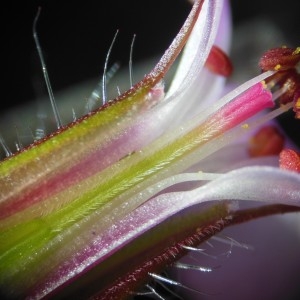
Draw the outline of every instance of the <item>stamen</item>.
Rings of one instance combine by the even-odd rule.
[[[278,90],[277,90],[273,93],[273,97],[274,101],[278,99],[284,95],[288,90],[288,88],[285,84],[283,87]],[[273,87],[269,87],[270,91],[272,88]],[[266,85],[269,86],[269,83]]]
[[[114,44],[119,31],[118,29],[115,34],[106,56],[104,67],[104,69],[102,81],[102,99],[103,105],[106,104],[107,100],[107,68],[110,55]]]
[[[285,104],[293,101],[294,108],[293,109],[296,114],[296,118],[300,118],[299,108],[300,106],[300,75],[298,70],[300,59],[300,54],[299,47],[295,49],[291,48],[283,47],[269,50],[263,55],[259,63],[259,65],[263,71],[270,70],[274,70],[278,71],[269,80],[272,87],[280,87],[281,92],[285,91],[280,97],[280,103]]]
[[[284,143],[285,142],[284,137],[275,126],[266,126],[262,128],[250,139],[249,144],[249,149],[248,149],[250,157],[256,157],[272,155],[278,155],[281,151],[283,149]]]
[[[280,168],[287,170],[293,171],[299,173],[300,173],[300,153],[298,153],[295,151],[291,149],[285,149],[280,152],[279,160]]]
[[[271,70],[282,71],[290,69],[295,67],[300,60],[300,56],[299,47],[295,49],[291,48],[283,47],[279,48],[275,48],[271,49],[264,53],[259,62],[259,64],[260,68],[264,71]]]
[[[37,14],[34,20],[33,27],[33,36],[36,46],[37,51],[39,56],[45,81],[52,108],[54,115],[57,127],[59,130],[62,126],[62,122],[61,119],[55,100],[51,85],[48,74],[47,68],[44,59],[37,34],[36,27],[38,19],[40,14],[41,8],[39,7]]]
[[[205,65],[209,70],[216,74],[228,77],[231,75],[233,68],[232,64],[229,58],[225,52],[217,46],[213,45],[210,52],[206,62]]]

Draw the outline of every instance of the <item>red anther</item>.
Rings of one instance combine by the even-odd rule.
[[[280,168],[292,171],[296,171],[294,172],[300,173],[300,153],[298,153],[295,151],[291,149],[285,149],[281,151],[279,158],[279,162]]]
[[[271,155],[277,155],[282,151],[284,144],[284,137],[275,126],[266,126],[262,128],[250,139],[249,143],[249,147],[248,149],[250,157],[257,157]]]
[[[206,62],[205,65],[210,71],[216,74],[221,75],[225,77],[227,77],[231,75],[233,69],[232,64],[229,58],[225,52],[218,47],[214,45],[212,47]]]
[[[267,71],[271,70],[278,71],[265,82],[270,83],[276,87],[281,88],[284,93],[280,96],[279,101],[281,104],[285,104],[293,102],[293,109],[295,113],[295,117],[300,120],[300,75],[298,72],[297,67],[300,63],[300,47],[294,48],[296,49],[283,47],[281,48],[275,48],[268,51],[264,54],[260,60],[259,65],[262,71]]]
[[[284,47],[280,47],[282,48],[276,48],[268,50],[261,58],[259,62],[259,65],[262,70],[265,71],[273,70],[278,71],[282,71],[290,69],[295,68],[297,64],[300,60],[300,47],[296,48],[296,49]]]

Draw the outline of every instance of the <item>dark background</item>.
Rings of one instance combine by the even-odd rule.
[[[182,24],[190,9],[190,4],[183,0],[159,0],[143,1],[139,0],[89,1],[52,1],[27,1],[23,3],[12,2],[1,8],[1,71],[2,75],[1,84],[1,111],[37,97],[37,90],[34,86],[35,78],[42,78],[40,67],[32,36],[32,25],[38,6],[43,7],[38,25],[38,33],[45,56],[52,86],[55,93],[64,88],[91,78],[99,77],[102,71],[106,53],[116,30],[121,29],[111,57],[111,61],[119,61],[124,65],[128,65],[129,49],[133,34],[137,34],[134,50],[134,63],[144,58],[160,54],[166,49]],[[272,20],[285,33],[286,43],[296,46],[300,39],[300,28],[299,21],[300,1],[288,0],[283,1],[261,0],[244,1],[232,0],[233,20],[235,27],[250,21],[255,22],[257,17]],[[254,30],[253,35],[258,34]],[[253,60],[252,64],[258,63]],[[292,131],[295,126],[293,122]]]

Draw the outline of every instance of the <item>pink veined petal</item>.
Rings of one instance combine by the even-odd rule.
[[[109,235],[114,237],[114,245],[118,244],[120,238],[120,245],[133,238],[182,210],[197,204],[210,201],[235,200],[244,200],[259,201],[267,203],[279,203],[300,206],[300,178],[299,174],[282,170],[272,167],[261,167],[255,166],[253,167],[246,167],[232,171],[223,175],[203,186],[191,191],[170,193],[160,195],[148,201],[131,213],[109,230]]]
[[[174,77],[166,98],[182,93],[192,85],[196,83],[196,79],[204,64],[216,37],[222,10],[222,1],[216,0],[218,1],[205,1],[198,19],[184,50],[183,55],[180,61],[175,77]]]
[[[244,200],[259,201],[271,204],[279,203],[300,206],[300,175],[295,173],[282,170],[272,167],[263,167],[255,166],[253,167],[246,167],[232,171],[223,175],[203,186],[191,191],[163,194],[149,200],[126,217],[121,222],[121,226],[117,225],[119,234],[114,234],[114,239],[118,236],[122,238],[122,242],[138,235],[156,225],[172,215],[184,209],[194,205],[209,201],[236,200]],[[115,244],[117,244],[117,239],[115,239]]]
[[[203,6],[201,13],[190,38],[186,46],[175,76],[166,97],[166,101],[179,102],[177,103],[183,102],[184,105],[179,107],[176,119],[174,122],[179,123],[185,115],[185,112],[189,110],[190,107],[194,107],[195,101],[201,104],[202,98],[201,100],[202,89],[199,89],[199,77],[210,50],[214,42],[217,32],[222,10],[222,1],[206,1]],[[189,101],[185,101],[185,99],[189,99]]]
[[[206,68],[203,68],[200,73],[197,81],[197,85],[193,91],[189,93],[189,102],[192,101],[195,105],[191,106],[187,112],[185,119],[187,119],[201,112],[202,109],[215,101],[220,98],[224,92],[224,86],[226,81],[225,77],[214,74]],[[225,0],[223,6],[221,17],[214,44],[218,46],[227,53],[229,53],[231,38],[231,34],[232,30],[231,25],[231,14],[229,2]]]
[[[222,76],[219,76],[210,72],[207,68],[203,68],[199,76],[197,90],[189,94],[189,101],[193,101],[198,104],[190,108],[190,109],[187,113],[187,118],[196,114],[200,112],[203,108],[219,98],[224,90],[224,85],[227,79]],[[231,20],[231,12],[230,8],[229,1],[225,0],[222,8],[222,12],[214,44],[220,47],[224,51],[228,53],[230,49],[232,27]]]
[[[35,292],[46,291],[47,286],[52,288],[61,281],[71,280],[73,276],[99,263],[132,240],[171,216],[191,206],[210,201],[237,200],[246,200],[259,201],[267,203],[280,203],[300,206],[300,175],[271,167],[255,167],[247,167],[232,171],[219,177],[205,185],[194,190],[186,192],[178,192],[163,194],[151,199],[106,230],[101,232],[101,236],[96,238],[80,253],[76,253],[51,275]],[[92,228],[92,232],[97,236],[97,224]],[[91,230],[84,235],[89,235],[90,240],[92,237]]]

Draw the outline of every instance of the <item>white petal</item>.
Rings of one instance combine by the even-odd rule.
[[[221,15],[222,5],[222,1],[216,0],[218,1],[205,1],[190,38],[185,48],[184,53],[179,66],[166,98],[173,97],[179,94],[183,97],[186,94],[183,92],[190,88],[191,85],[197,84],[198,76],[203,67],[215,39],[219,22]]]
[[[97,254],[97,260],[124,244],[168,218],[184,209],[200,203],[211,201],[234,200],[244,200],[261,201],[267,203],[279,203],[300,206],[300,174],[289,172],[272,167],[247,167],[236,170],[223,175],[203,186],[192,191],[184,192],[177,192],[160,195],[150,200],[136,209],[122,220],[116,223],[102,235],[102,242],[98,242],[99,251]],[[113,237],[113,243],[109,242]]]

